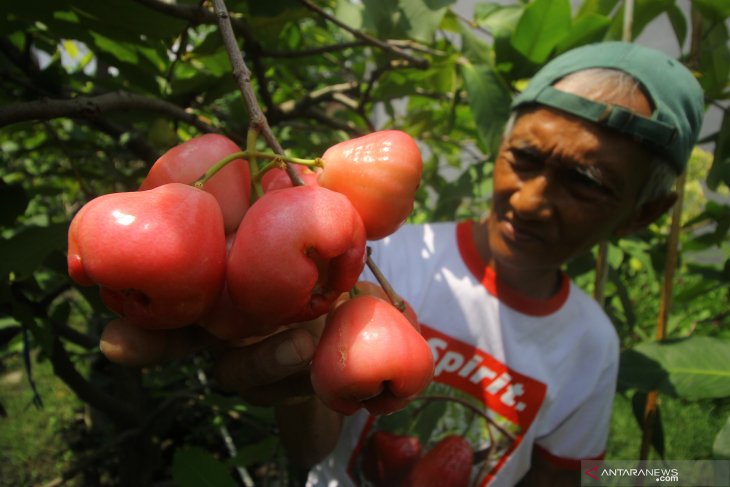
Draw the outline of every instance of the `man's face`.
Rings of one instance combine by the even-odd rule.
[[[649,174],[650,155],[627,137],[549,108],[534,108],[519,116],[510,135],[502,143],[494,168],[494,190],[492,208],[488,221],[490,250],[493,257],[499,264],[525,269],[556,269],[568,259],[586,251],[598,242],[609,237],[631,221],[635,214],[638,195]]]

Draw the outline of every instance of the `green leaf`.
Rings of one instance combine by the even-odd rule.
[[[571,8],[569,0],[536,0],[528,5],[520,19],[512,35],[512,45],[530,60],[536,63],[541,63],[547,60],[552,51],[571,28]]]
[[[486,29],[496,36],[505,33],[511,34],[515,29],[525,9],[525,5],[502,5],[489,2],[475,5],[474,19],[478,26]]]
[[[693,0],[692,3],[704,16],[717,21],[723,21],[729,17],[730,17],[730,3],[726,0]]]
[[[363,12],[363,28],[382,39],[405,37],[409,27],[403,13],[400,9],[397,2],[390,0],[370,0],[363,3],[364,7]]]
[[[363,16],[363,10],[361,5],[357,5],[347,0],[338,0],[336,5],[334,14],[338,19],[354,29],[361,29],[364,21]]]
[[[255,38],[262,42],[274,42],[279,38],[280,34],[289,23],[296,22],[306,16],[307,10],[302,6],[290,0],[286,0],[282,2],[273,2],[278,8],[269,11],[275,15],[259,15],[247,17],[246,21],[249,25]],[[254,5],[265,5],[272,2],[253,2]]]
[[[474,33],[472,29],[462,23],[460,27],[461,36],[462,53],[472,64],[493,64],[493,54],[492,47],[486,42]]]
[[[726,459],[730,460],[730,415],[726,423],[717,434],[713,444],[713,457],[716,459]]]
[[[679,47],[683,46],[687,35],[687,21],[681,9],[676,4],[671,6],[667,10],[667,14],[675,34]]]
[[[25,211],[29,201],[26,193],[22,186],[18,184],[9,185],[4,180],[0,179],[0,226],[10,226],[14,223],[18,216],[22,215]]]
[[[10,328],[20,327],[21,323],[16,320],[15,318],[8,316],[2,316],[4,317],[0,317],[0,330],[4,330]]]
[[[692,400],[708,398],[730,397],[730,339],[696,336],[685,339],[642,343],[632,349],[622,353],[619,374],[619,383],[622,388],[634,388],[645,391],[658,390],[667,394]]]
[[[95,0],[58,0],[56,10],[72,10],[80,18],[83,25],[116,40],[130,42],[140,41],[142,36],[147,39],[166,39],[170,37],[179,35],[187,26],[187,21],[176,17],[158,12],[139,3],[126,0],[106,0],[102,2]],[[30,4],[32,12],[36,15],[43,10],[37,6],[35,2],[26,2]]]
[[[214,456],[200,448],[192,447],[186,447],[175,451],[172,468],[172,476],[177,485],[181,487],[199,487],[203,486],[216,487],[235,487],[236,485],[225,464],[216,459]]]
[[[563,39],[558,44],[556,49],[558,53],[563,52],[578,46],[599,41],[604,37],[610,25],[611,21],[608,17],[597,14],[588,14],[577,19]]]
[[[52,224],[46,227],[33,226],[25,228],[17,234],[7,239],[0,239],[0,253],[3,257],[0,263],[0,276],[4,281],[13,272],[15,280],[21,280],[30,276],[39,265],[56,249],[65,249],[68,226],[67,222],[59,224]]]
[[[453,0],[402,0],[399,2],[401,10],[405,16],[409,25],[407,33],[410,38],[426,41],[431,41],[436,30],[439,26],[449,6],[456,2]]]
[[[634,9],[631,33],[631,40],[636,39],[643,31],[646,26],[657,17],[674,5],[675,0],[636,0]],[[624,6],[622,5],[620,9],[613,19],[613,22],[608,32],[608,38],[616,40],[622,39],[623,30]]]
[[[723,22],[713,22],[705,20],[703,28],[703,37],[700,47],[700,71],[702,74],[699,80],[702,87],[705,91],[706,98],[713,98],[721,96],[728,84],[728,76],[730,73],[730,46],[728,42],[728,30]]]
[[[730,111],[725,111],[717,139],[715,144],[714,157],[712,166],[707,177],[707,183],[711,190],[716,190],[721,182],[730,187]]]
[[[138,60],[137,52],[134,46],[116,41],[96,32],[89,32],[93,38],[96,45],[99,49],[112,55],[121,61],[132,63],[136,63]]]
[[[479,140],[485,152],[495,154],[497,150],[504,126],[509,116],[509,109],[511,97],[509,90],[506,84],[490,65],[475,65],[465,62],[461,67],[468,98],[469,106],[472,112]]]
[[[585,16],[595,15],[608,16],[612,13],[619,1],[620,0],[584,0],[578,9],[575,19],[577,20]]]
[[[237,455],[228,461],[229,464],[241,467],[246,467],[251,465],[268,461],[272,459],[279,443],[278,438],[274,436],[268,436],[263,441],[246,445],[238,449]]]

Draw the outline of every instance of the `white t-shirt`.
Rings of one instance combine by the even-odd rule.
[[[475,453],[471,485],[512,486],[529,470],[533,450],[562,468],[580,468],[579,460],[601,458],[605,447],[618,367],[618,340],[614,327],[597,304],[564,276],[561,288],[556,296],[546,300],[528,299],[502,284],[480,258],[474,245],[470,222],[404,226],[393,235],[374,244],[373,258],[394,287],[413,307],[434,355],[436,365],[433,384],[404,410],[387,416],[373,417],[363,410],[346,419],[335,451],[309,473],[308,485],[331,486],[369,485],[361,467],[363,446],[377,429],[418,437],[425,451],[450,434],[465,437]]]

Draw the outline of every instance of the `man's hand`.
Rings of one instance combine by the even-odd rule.
[[[266,337],[246,339],[236,344],[224,342],[196,326],[167,330],[148,330],[131,325],[122,318],[110,322],[102,333],[100,347],[102,352],[110,361],[132,367],[142,367],[160,364],[198,352],[207,350],[212,353],[214,360],[214,376],[221,387],[230,392],[236,392],[253,404],[264,406],[295,403],[313,395],[309,378],[309,366],[323,327],[323,319],[286,328]]]
[[[246,346],[228,348],[218,356],[214,369],[214,376],[222,387],[228,391],[235,392],[252,404],[264,406],[291,405],[303,401],[313,395],[309,374],[309,366],[315,351],[319,333],[316,323],[307,327],[303,325],[287,329],[271,335],[260,341]]]
[[[221,388],[237,393],[246,400],[259,406],[275,406],[281,439],[292,460],[301,466],[308,467],[323,459],[336,445],[341,425],[340,415],[326,408],[313,393],[309,376],[309,366],[324,326],[324,318],[282,329],[267,337],[246,339],[236,344],[224,342],[196,326],[167,330],[147,330],[131,325],[122,318],[110,322],[102,333],[100,348],[103,354],[112,362],[132,367],[142,367],[160,364],[205,350],[210,351],[214,359],[214,376]]]
[[[119,318],[110,322],[103,330],[100,341],[101,352],[112,362],[125,366],[138,368],[162,364],[204,350],[221,346],[222,342],[199,327],[193,326],[168,330],[152,330],[140,328],[129,323],[123,318]]]

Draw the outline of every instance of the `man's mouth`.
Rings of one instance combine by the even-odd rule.
[[[503,233],[507,239],[519,243],[545,243],[545,238],[541,233],[530,225],[522,222],[518,222],[514,220],[505,219],[501,221],[501,228]]]

